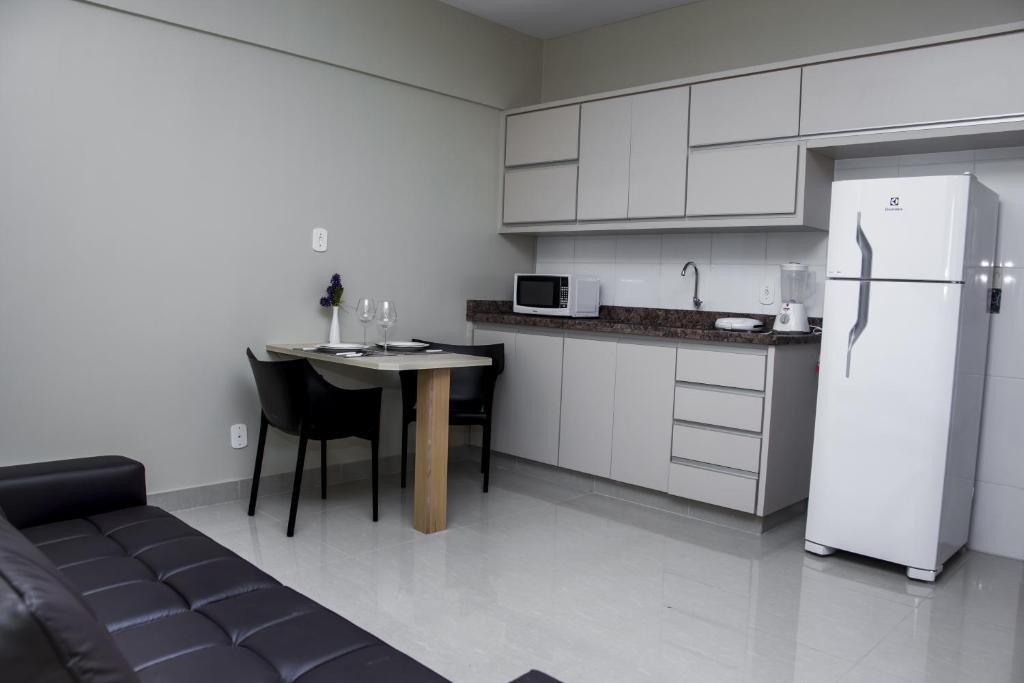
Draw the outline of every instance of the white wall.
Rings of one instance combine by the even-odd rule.
[[[541,41],[433,0],[93,0],[101,4],[281,50],[501,108],[535,103],[540,95]]]
[[[499,114],[493,109],[284,54],[70,0],[6,0],[0,4],[0,373],[0,464],[119,452],[145,462],[151,490],[158,491],[243,478],[251,474],[259,412],[244,349],[271,342],[325,339],[329,319],[316,303],[330,273],[344,274],[349,304],[366,295],[396,300],[400,317],[393,338],[464,339],[466,298],[506,298],[512,273],[532,265],[533,241],[501,238],[493,228],[497,202]],[[288,471],[294,464],[294,440],[273,436],[268,472]],[[383,453],[398,453],[395,392],[390,392]],[[229,449],[228,425],[248,422],[252,444],[243,451]],[[310,229],[318,224],[330,228],[330,252],[316,255],[310,248]],[[342,322],[346,338],[360,338],[362,329],[350,313]],[[366,457],[361,445],[348,455]]]
[[[1019,0],[857,0],[715,0],[689,4],[626,21],[606,25],[544,42],[542,97],[545,101],[732,69],[936,35],[1024,20],[1024,3]]]
[[[538,237],[536,264],[537,272],[571,273],[601,278],[601,304],[692,310],[693,277],[680,277],[681,267],[688,261],[696,262],[700,271],[700,296],[704,302],[703,309],[722,312],[775,314],[778,310],[780,264],[793,260],[811,266],[814,289],[807,301],[809,315],[821,316],[827,235],[819,232],[754,233],[604,237]],[[775,303],[763,306],[759,300],[760,287],[767,282],[775,289]]]

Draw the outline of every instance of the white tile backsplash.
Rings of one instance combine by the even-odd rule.
[[[983,482],[978,482],[976,487],[969,546],[976,550],[1020,559],[1024,559],[1024,534],[1021,530],[1020,520],[1024,519],[1024,489]]]
[[[578,262],[582,261],[589,262],[615,262],[615,257],[616,239],[605,237],[580,237],[575,239],[574,244],[574,260]]]
[[[537,240],[536,251],[536,262],[571,262],[574,258],[573,254],[574,240],[568,237],[539,237]]]
[[[667,265],[678,265],[679,270],[688,260],[699,264],[711,263],[711,249],[712,235],[665,235],[662,240],[661,263]]]
[[[617,262],[615,266],[616,280],[614,298],[614,305],[633,307],[656,307],[659,295],[660,263],[627,263]]]
[[[826,265],[827,243],[827,233],[811,232],[785,233],[768,234],[767,239],[766,262],[770,264],[783,263],[792,261],[812,266],[822,266]]]
[[[734,265],[753,264],[764,264],[766,257],[766,247],[767,235],[763,233],[738,233],[734,234],[720,234],[712,236],[711,263],[716,264]]]
[[[661,262],[662,242],[661,236],[639,236],[635,237],[621,237],[616,242],[615,259],[617,263],[652,263],[657,264]]]
[[[1021,411],[1024,406],[1024,380],[989,376],[986,381],[980,452],[976,480],[1024,489],[1024,424],[1021,420]]]
[[[991,322],[989,352],[987,375],[994,376],[1024,378],[1024,354],[1021,349],[1024,342],[1024,268],[1001,269],[1000,285],[1002,289],[1002,297],[1001,312],[993,317]],[[1024,453],[1024,442],[1020,448]]]

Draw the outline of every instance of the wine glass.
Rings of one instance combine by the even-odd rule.
[[[367,325],[374,320],[376,313],[376,306],[374,300],[369,298],[361,298],[356,305],[356,311],[359,321],[363,327],[363,345],[365,346],[367,342]]]
[[[393,302],[389,300],[381,301],[378,311],[378,324],[384,329],[384,348],[385,354],[388,350],[388,346],[387,339],[388,329],[397,322],[397,311]]]

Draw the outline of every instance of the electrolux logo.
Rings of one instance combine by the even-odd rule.
[[[900,196],[893,196],[889,198],[889,206],[885,207],[885,211],[901,211],[903,210],[900,204]]]

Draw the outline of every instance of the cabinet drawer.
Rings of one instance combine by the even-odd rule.
[[[509,116],[506,120],[505,159],[505,167],[521,165],[571,160],[578,158],[579,123],[580,105],[573,105]]]
[[[805,67],[803,73],[801,134],[810,134],[953,121],[1024,113],[1024,69],[1008,66],[1021,63],[1024,52],[1024,33],[1009,34],[832,62]]]
[[[798,134],[800,111],[800,69],[785,70],[709,82],[696,85],[692,87],[690,145],[703,145],[794,136]]]
[[[672,450],[673,457],[717,465],[752,472],[758,472],[761,446],[760,437],[686,425],[676,424],[674,428]]]
[[[757,390],[764,390],[766,357],[762,355],[734,353],[688,348],[680,348],[677,352],[676,379],[680,381]]]
[[[687,189],[687,215],[725,215],[790,214],[795,213],[799,144],[780,143],[736,147],[705,149],[690,149]]]
[[[672,462],[670,466],[669,487],[670,494],[687,498],[749,513],[754,513],[756,508],[757,478],[744,476],[691,464]]]
[[[754,432],[761,432],[763,397],[742,393],[682,386],[677,386],[675,392],[674,417],[679,420],[708,424]]]
[[[506,171],[505,178],[503,212],[503,222],[507,224],[520,223],[533,223],[576,220],[576,197],[577,169],[575,165],[565,165],[513,170]]]

